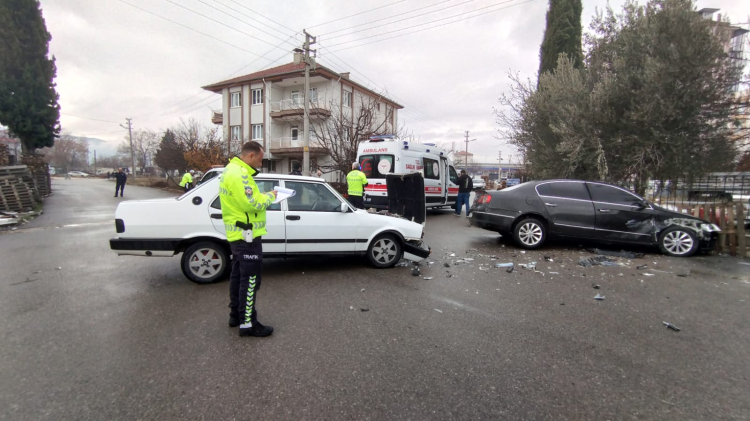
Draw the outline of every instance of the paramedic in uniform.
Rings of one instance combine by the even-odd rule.
[[[257,293],[261,284],[262,246],[261,236],[266,234],[266,208],[274,202],[276,191],[261,193],[253,178],[259,172],[264,154],[263,148],[256,142],[247,142],[242,147],[240,156],[232,158],[222,175],[220,181],[220,196],[222,215],[232,254],[232,261],[230,281],[230,312],[229,327],[239,327],[239,336],[268,337],[273,331],[272,327],[262,325],[258,320],[255,308]]]
[[[360,209],[364,209],[363,195],[364,187],[368,185],[367,179],[364,173],[359,170],[360,166],[358,162],[354,162],[352,165],[352,170],[346,177],[348,188],[348,195],[350,203],[356,208]]]

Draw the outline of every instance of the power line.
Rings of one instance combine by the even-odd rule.
[[[119,124],[119,122],[107,120],[80,116],[71,114],[63,113],[62,112],[59,114],[63,115],[77,118],[82,119],[96,121],[112,123]]]
[[[248,37],[270,45],[274,45],[272,43],[257,37],[251,34],[242,31],[229,25],[219,21],[199,12],[170,0],[163,0],[165,1],[179,7],[184,9],[190,12],[198,15],[228,28],[235,31]],[[276,37],[274,37],[274,38],[281,39]],[[259,29],[254,27],[252,28]],[[252,25],[248,25],[252,27]]]
[[[307,27],[309,29],[325,25],[352,17],[358,16],[367,13],[390,6],[396,4],[403,2],[407,0],[399,0],[382,6],[381,6],[361,12],[350,15],[340,18],[335,19],[333,20]]]
[[[251,12],[256,14],[261,17],[268,20],[273,23],[290,31],[296,34],[299,32],[295,30],[277,22],[253,10],[234,0],[228,0],[231,2]],[[259,23],[263,24],[262,22],[252,17],[245,15],[249,18]],[[213,0],[216,2],[223,5],[224,7],[228,7],[217,0]],[[270,28],[270,25],[265,24]]]
[[[473,0],[468,0],[461,3],[456,4],[432,11],[423,13],[418,15],[398,20],[381,25],[375,26],[368,28],[363,28],[353,32],[346,34],[337,35],[333,37],[328,38],[329,40],[346,36],[373,29],[384,26],[392,25],[393,24],[412,19],[439,12],[445,10],[463,5],[475,1]],[[350,29],[359,28],[364,25],[369,25],[369,24],[396,17],[426,8],[426,7],[421,8],[413,11],[380,19],[374,21],[368,22],[362,25],[357,25],[345,29]],[[427,6],[428,7],[432,7],[445,2],[445,1],[435,5]],[[338,31],[334,31],[330,33],[337,32]]]
[[[123,0],[116,0],[118,1],[156,17],[170,22],[187,29],[230,46],[253,55],[258,56],[258,54],[238,46],[222,40],[213,36],[197,30],[193,28],[170,19],[147,10],[140,7],[127,2]]]
[[[217,11],[230,17],[243,23],[248,26],[272,37],[283,42],[288,42],[282,39],[271,33],[267,32],[262,29],[248,23],[237,17],[233,15],[216,8],[202,0],[195,0],[200,3],[212,8]],[[223,6],[235,12],[252,20],[257,20],[237,10],[223,4],[219,3]],[[284,37],[289,35],[285,33],[282,33],[276,29],[272,28],[266,24],[261,22],[261,24],[276,32],[281,33]]]
[[[413,34],[431,29],[437,28],[459,22],[481,16],[534,1],[537,0],[526,0],[521,2],[493,10],[488,11],[472,16],[445,23],[422,29],[377,40],[366,43],[335,50],[335,52],[338,52],[371,44],[404,36]],[[412,28],[462,15],[475,12],[487,8],[487,7],[470,12],[463,13],[446,18],[439,19],[434,21],[412,26],[409,28],[405,28],[367,37],[362,38],[358,40],[349,41],[337,44],[335,45],[340,45],[352,42],[361,41],[379,36]],[[510,2],[515,0],[507,0],[488,7],[493,7],[502,4]]]
[[[272,52],[280,47],[283,43],[296,36],[298,34],[294,34],[281,43],[276,46],[257,58],[232,73],[224,79],[227,79],[249,67],[261,59],[264,58]],[[161,112],[166,112],[166,110],[172,108],[185,102],[191,100],[205,92],[199,92],[192,96],[184,99],[178,102],[173,104],[166,107]],[[209,93],[200,100],[198,102],[202,101],[211,97],[215,94]],[[150,115],[148,113],[134,117],[138,118]],[[277,59],[269,64],[273,64],[281,59]],[[156,113],[158,116],[159,112]],[[174,112],[174,110],[170,112]]]
[[[422,120],[428,122],[432,124],[437,124],[430,116],[416,108],[409,105],[400,99],[390,94],[388,95],[408,108],[403,112],[407,113],[412,114],[415,119]],[[334,57],[341,63],[348,68],[360,75],[366,80],[373,84],[377,89],[385,92],[386,90],[382,88],[376,83],[365,75],[365,74],[355,68],[333,52],[329,50],[325,47],[321,45],[321,49],[328,51]],[[421,116],[416,113],[420,113],[424,116]]]

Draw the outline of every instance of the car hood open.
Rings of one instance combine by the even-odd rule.
[[[425,223],[426,217],[425,192],[424,179],[421,173],[411,173],[407,174],[387,174],[386,179],[388,202],[388,209],[389,213],[397,214],[410,221],[421,224]]]

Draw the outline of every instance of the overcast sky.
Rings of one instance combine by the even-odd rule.
[[[62,109],[61,125],[75,135],[95,137],[119,144],[126,132],[118,126],[132,116],[134,129],[146,128],[160,131],[179,123],[180,118],[195,118],[210,125],[210,109],[220,109],[220,96],[199,89],[205,85],[292,61],[291,49],[301,44],[303,27],[318,38],[319,63],[339,72],[352,72],[352,79],[376,90],[386,90],[393,99],[405,106],[398,119],[424,142],[455,142],[463,150],[464,131],[470,131],[469,151],[490,161],[502,150],[505,163],[513,150],[492,136],[496,128],[493,110],[499,96],[507,90],[509,70],[534,79],[538,66],[538,52],[545,25],[546,0],[342,0],[308,1],[286,0],[41,0],[43,14],[52,39],[49,50],[56,56],[58,72],[56,81]],[[747,22],[750,9],[748,0],[699,1],[698,7],[718,8],[734,22]],[[583,23],[585,31],[596,9],[606,7],[606,0],[584,0]],[[617,11],[624,1],[616,0],[609,2]]]

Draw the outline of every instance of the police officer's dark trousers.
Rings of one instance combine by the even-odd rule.
[[[255,306],[257,299],[257,293],[261,284],[262,252],[262,241],[259,237],[254,239],[252,243],[248,243],[242,240],[230,242],[230,246],[232,254],[232,262],[230,280],[230,317],[239,319],[241,329],[253,327],[257,321],[257,313]]]
[[[361,195],[359,196],[349,194],[349,201],[355,208],[360,209],[364,209],[364,203],[363,198]]]
[[[117,180],[116,185],[115,198],[118,194],[118,190],[119,192],[119,196],[120,194],[121,198],[124,192],[125,183],[121,183],[118,181]]]

